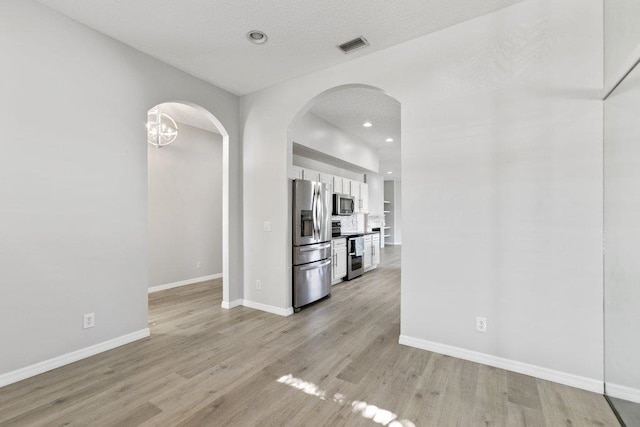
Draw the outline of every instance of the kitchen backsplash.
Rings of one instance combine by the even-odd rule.
[[[341,225],[341,232],[360,232],[369,231],[373,228],[380,228],[384,227],[384,215],[362,214],[356,214],[349,216],[332,216],[332,221],[340,221]],[[368,228],[366,231],[364,227]]]
[[[380,228],[384,227],[384,215],[379,215],[369,214],[368,217],[368,227],[371,228]]]
[[[365,226],[361,224],[360,230],[359,227],[358,216],[362,217],[364,222],[364,215],[355,214],[350,216],[332,216],[332,220],[336,221],[340,221],[341,225],[341,232],[355,232],[359,231]]]

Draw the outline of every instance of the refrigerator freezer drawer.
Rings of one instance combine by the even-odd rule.
[[[316,301],[330,294],[331,288],[331,258],[312,263],[293,267],[293,307],[297,309],[312,302]]]
[[[325,243],[301,246],[293,246],[293,265],[307,264],[308,263],[322,260],[331,257],[331,242],[323,242]]]

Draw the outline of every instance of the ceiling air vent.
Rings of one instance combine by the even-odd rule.
[[[358,37],[358,38],[348,41],[338,46],[338,47],[344,54],[350,53],[358,49],[368,46],[369,44],[366,39],[362,37]]]

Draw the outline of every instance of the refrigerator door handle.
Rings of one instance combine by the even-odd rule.
[[[323,226],[323,204],[321,188],[321,183],[320,185],[319,183],[317,192],[318,196],[319,203],[317,204],[318,206],[318,238],[319,240],[323,240],[322,236]]]
[[[320,239],[320,225],[319,216],[320,204],[319,191],[318,187],[314,185],[314,195],[317,202],[316,201],[315,217],[314,215],[315,228],[317,236],[317,239]]]
[[[316,195],[315,186],[313,187],[312,198],[312,224],[313,240],[317,239],[317,221],[316,217],[317,205],[317,199]]]
[[[301,266],[300,271],[306,271],[321,268],[326,266],[330,264],[331,262],[329,259],[321,264],[314,266],[302,267]]]

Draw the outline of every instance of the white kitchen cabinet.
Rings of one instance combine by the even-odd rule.
[[[334,239],[331,244],[332,248],[332,284],[340,283],[347,274],[347,239]]]
[[[369,203],[368,184],[355,181],[348,181],[349,185],[349,194],[354,198],[355,204],[355,213],[369,213]]]
[[[369,189],[368,184],[364,183],[360,183],[360,212],[363,213],[369,213]]]
[[[348,180],[349,186],[349,193],[356,201],[356,205],[358,204],[357,201],[359,200],[360,196],[360,187],[358,182],[354,181]]]
[[[300,167],[293,165],[289,167],[289,178],[292,179],[303,179],[304,174],[303,173],[304,169]]]
[[[333,176],[328,174],[323,173],[319,173],[319,181],[328,185],[330,193],[333,193]]]
[[[303,172],[303,179],[311,181],[316,181],[317,183],[320,179],[320,173],[316,171],[308,169],[304,169]]]
[[[334,193],[345,194],[344,187],[344,181],[346,181],[342,178],[343,177],[333,176],[333,189]]]
[[[372,235],[372,266],[376,266],[381,263],[380,262],[380,242],[381,242],[379,233],[377,233]]]
[[[365,270],[370,269],[372,266],[372,235],[365,235],[364,238],[364,252],[363,256],[364,262],[363,260],[364,268]]]

